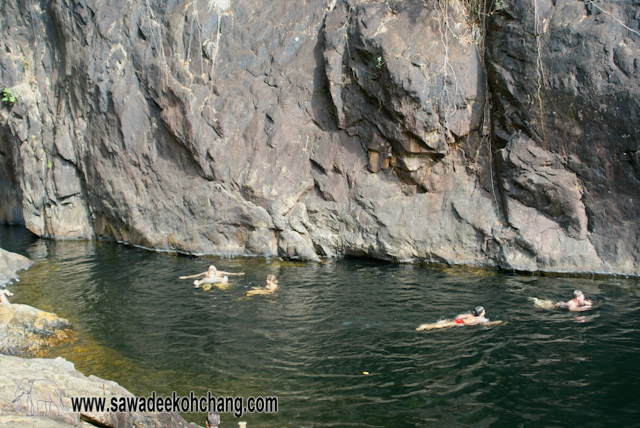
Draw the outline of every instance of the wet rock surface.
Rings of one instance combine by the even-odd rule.
[[[80,413],[72,412],[70,397],[109,397],[133,397],[131,393],[114,382],[92,376],[88,377],[75,370],[73,364],[60,357],[53,359],[25,359],[8,356],[0,356],[0,368],[2,372],[0,379],[0,424],[7,426],[38,428],[43,427],[88,427],[129,428],[137,427],[154,428],[198,428],[197,424],[187,423],[178,413]],[[33,403],[39,401],[49,403],[45,410],[44,404],[37,408],[29,407],[29,398]]]
[[[55,314],[47,312],[22,304],[0,304],[0,354],[31,357],[40,355],[44,351],[51,346],[72,340],[70,329],[71,325],[68,320],[60,318]]]
[[[35,264],[24,256],[10,252],[0,248],[0,287],[4,287],[5,285],[17,280],[18,280],[17,272],[27,269]]]
[[[195,254],[278,256],[314,260],[326,256],[354,255],[401,261],[423,261],[497,266],[508,269],[639,274],[637,195],[638,186],[637,67],[639,39],[632,0],[609,5],[606,14],[589,1],[516,0],[505,3],[486,20],[486,52],[477,46],[483,33],[461,2],[229,1],[123,3],[98,0],[58,0],[42,5],[9,0],[4,6],[0,83],[17,95],[16,103],[4,103],[0,113],[0,221],[21,223],[40,236],[75,238],[105,237],[160,250],[174,250]]]

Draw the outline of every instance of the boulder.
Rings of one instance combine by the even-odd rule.
[[[33,428],[49,427],[58,428],[70,427],[139,428],[199,428],[197,424],[187,423],[178,413],[81,413],[72,411],[70,397],[108,397],[133,397],[131,393],[116,383],[93,376],[88,377],[74,369],[74,365],[63,358],[49,359],[26,359],[9,356],[0,356],[0,369],[2,373],[0,380],[0,425]],[[29,397],[33,403],[41,401],[39,408],[29,408]]]
[[[21,255],[4,250],[0,248],[0,287],[4,287],[5,285],[17,280],[18,280],[17,272],[27,269],[35,264],[27,258]]]
[[[60,318],[55,314],[42,311],[27,305],[19,304],[0,304],[0,354],[23,356],[38,356],[49,347],[72,339],[70,330],[71,326],[68,320]]]

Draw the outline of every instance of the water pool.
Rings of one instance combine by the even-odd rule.
[[[574,427],[640,426],[640,290],[637,280],[528,276],[473,269],[401,265],[369,260],[335,260],[322,263],[297,263],[278,260],[199,258],[151,252],[109,242],[39,240],[21,228],[0,226],[0,247],[31,257],[38,264],[20,275],[22,281],[9,287],[15,303],[25,303],[70,319],[79,335],[76,343],[51,349],[49,357],[64,356],[83,372],[116,381],[137,395],[187,393],[279,397],[279,413],[242,415],[250,427]],[[415,332],[417,325],[468,311],[480,303],[487,308],[487,317],[505,322],[492,328],[466,327],[426,332]],[[593,310],[579,314],[533,308],[527,297],[569,300],[572,290],[579,289],[596,302]],[[205,271],[210,263],[222,270],[245,272],[244,277],[233,278],[229,288],[204,291],[177,277]],[[274,295],[246,298],[246,291],[261,283],[273,272],[281,285]],[[223,426],[237,426],[235,416],[222,415]],[[204,426],[202,414],[183,415]]]

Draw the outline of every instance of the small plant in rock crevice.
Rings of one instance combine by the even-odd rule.
[[[2,101],[10,104],[14,104],[17,100],[17,96],[9,89],[5,88],[2,93],[3,97],[2,96]]]

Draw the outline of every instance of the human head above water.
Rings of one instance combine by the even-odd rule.
[[[573,293],[573,298],[579,300],[581,297],[584,298],[584,296],[583,292],[579,290],[575,290]]]
[[[269,282],[277,284],[278,282],[275,276],[276,275],[271,274],[267,276],[267,282]]]
[[[210,265],[208,270],[210,271],[214,270],[212,271],[216,271],[217,270],[214,265]]]
[[[474,310],[473,312],[475,316],[484,316],[485,312],[485,310],[483,306],[477,306]]]
[[[217,427],[220,423],[220,418],[218,414],[214,412],[208,413],[206,423],[207,428],[212,428]]]

